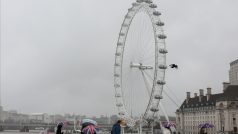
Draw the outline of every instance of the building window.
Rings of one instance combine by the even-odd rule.
[[[233,125],[236,126],[236,118],[233,118]]]
[[[234,133],[237,133],[237,127],[234,127]]]
[[[237,71],[236,80],[238,80],[238,73]]]

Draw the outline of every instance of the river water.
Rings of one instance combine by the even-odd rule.
[[[6,130],[2,132],[0,132],[0,134],[40,134],[40,131],[38,130],[33,130],[29,132],[19,132],[19,130]]]
[[[19,132],[19,130],[6,130],[2,132],[0,132],[0,134],[41,134],[42,131],[40,130],[30,130],[30,132]],[[109,132],[97,132],[100,134],[109,134]],[[54,133],[49,133],[52,134],[56,134]]]

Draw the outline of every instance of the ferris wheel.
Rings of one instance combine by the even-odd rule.
[[[165,70],[167,69],[166,60],[166,53],[167,53],[165,41],[166,37],[163,30],[164,23],[160,19],[161,14],[157,9],[157,5],[152,2],[152,0],[137,0],[136,2],[132,3],[132,7],[128,9],[127,13],[122,24],[117,43],[116,51],[115,55],[114,74],[114,81],[116,104],[120,118],[124,118],[129,126],[135,126],[140,119],[142,119],[147,122],[153,122],[156,118],[157,114],[159,111],[159,105],[162,98],[163,88],[165,84]]]

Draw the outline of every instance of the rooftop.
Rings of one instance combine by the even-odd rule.
[[[216,104],[216,102],[221,101],[231,101],[236,100],[237,102],[238,98],[238,85],[231,85],[227,87],[225,91],[224,89],[224,93],[215,94],[211,94],[209,99],[207,101],[207,97],[206,95],[194,97],[193,98],[189,98],[187,101],[186,98],[180,107],[180,109],[188,108],[192,108],[207,107],[215,106]],[[201,101],[199,101],[199,97],[201,97]]]
[[[234,64],[238,64],[238,59],[236,60],[231,62],[230,65],[231,66],[236,65]]]
[[[229,85],[224,92],[221,97],[216,100],[218,101],[229,101],[238,100],[238,85]]]

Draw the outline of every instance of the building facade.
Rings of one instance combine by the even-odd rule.
[[[2,11],[1,13],[2,8],[2,5],[1,0],[0,1],[0,121],[4,120],[2,118],[3,114],[3,110],[1,102],[1,97],[2,83],[2,78],[1,80],[2,76],[2,50],[1,49],[2,45],[1,45],[3,41],[2,40],[2,19],[1,21],[2,17]]]
[[[237,134],[238,132],[237,128],[238,128],[238,90],[238,85],[229,85],[224,91],[224,92],[221,97],[217,99],[216,104],[216,121],[217,131],[222,131],[226,133],[233,133]]]
[[[238,85],[238,59],[230,63],[230,67],[229,74],[230,84],[233,85]]]
[[[210,128],[203,129],[208,134],[216,134],[216,133],[221,131],[228,134],[230,133],[237,134],[238,120],[237,122],[238,116],[238,85],[225,85],[225,90],[224,88],[223,93],[216,94],[212,94],[211,92],[211,88],[207,88],[207,92],[205,96],[203,88],[199,90],[199,96],[196,92],[192,98],[189,91],[188,93],[187,91],[187,96],[183,103],[180,107],[176,112],[176,118],[177,130],[182,134],[197,134],[201,131],[202,131],[200,126],[206,124],[210,124]]]
[[[29,123],[29,115],[25,114],[18,113],[16,110],[12,110],[10,111],[2,111],[2,122],[7,123]]]
[[[48,114],[44,113],[33,113],[35,114],[31,114],[29,117],[30,120],[36,123],[51,123],[52,122],[50,116]]]

